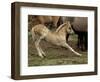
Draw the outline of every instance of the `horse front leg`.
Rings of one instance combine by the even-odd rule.
[[[63,47],[67,48],[75,54],[79,56],[81,56],[83,55],[77,52],[66,43],[65,44],[64,42]]]

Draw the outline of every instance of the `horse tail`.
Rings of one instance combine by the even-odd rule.
[[[37,39],[36,38],[35,35],[36,37],[34,30],[34,29],[33,27],[31,31],[33,42]]]

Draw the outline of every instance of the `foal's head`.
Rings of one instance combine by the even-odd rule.
[[[71,23],[68,21],[66,21],[65,24],[66,26],[65,27],[66,29],[64,30],[66,30],[68,34],[73,34],[74,32],[71,26]]]
[[[60,25],[56,31],[57,32],[61,33],[59,32],[61,32],[69,34],[75,33],[74,32],[69,21],[66,21],[66,22]]]

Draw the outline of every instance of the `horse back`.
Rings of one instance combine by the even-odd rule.
[[[41,24],[37,24],[39,25],[35,25],[32,29],[32,33],[34,31],[35,34],[42,36],[42,35],[46,35],[47,34],[49,30],[48,29],[45,25]]]

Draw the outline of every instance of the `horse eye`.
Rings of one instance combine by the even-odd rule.
[[[70,30],[72,29],[70,28],[69,28]]]

